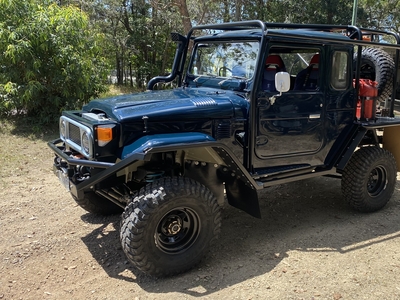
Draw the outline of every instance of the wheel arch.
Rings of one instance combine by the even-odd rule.
[[[226,145],[216,142],[211,136],[204,134],[195,132],[191,133],[187,133],[165,134],[161,134],[143,137],[132,144],[124,148],[122,152],[122,158],[127,158],[132,154],[145,153],[149,163],[158,155],[169,153],[174,153],[175,162],[178,166],[179,176],[185,176],[194,179],[209,188],[216,196],[220,205],[224,204],[224,188],[226,193],[227,199],[229,204],[246,212],[255,217],[261,218],[258,200],[257,190],[263,188],[259,186],[232,151]]]
[[[351,124],[344,129],[336,139],[327,156],[324,164],[330,168],[336,168],[339,173],[341,173],[353,154],[355,150],[360,144],[367,132],[366,128],[359,126],[355,124]]]
[[[367,127],[354,125],[352,129],[348,132],[347,136],[342,136],[346,138],[340,140],[345,141],[340,144],[339,147],[334,148],[330,151],[335,152],[338,148],[343,150],[336,152],[336,160],[334,165],[340,173],[343,172],[344,169],[357,149],[363,147],[371,147],[387,148],[384,143],[382,147],[381,145],[383,141],[382,136],[378,136],[377,131],[380,127]],[[400,146],[397,146],[397,149],[400,149]],[[390,152],[393,152],[392,149],[389,149]]]

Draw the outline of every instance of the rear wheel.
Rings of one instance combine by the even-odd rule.
[[[388,151],[384,149],[376,147],[363,147],[354,153],[344,170],[342,178],[342,193],[349,204],[356,210],[364,212],[372,212],[383,208],[390,199],[394,191],[397,173],[396,162],[392,154]]]
[[[122,216],[121,229],[120,235],[122,247],[129,260],[142,272],[155,276],[163,276],[181,273],[195,266],[202,258],[219,235],[221,224],[220,210],[215,197],[206,187],[195,181],[185,178],[164,178],[148,185],[140,190],[137,195],[127,206]]]

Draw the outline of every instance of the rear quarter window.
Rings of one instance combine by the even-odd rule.
[[[348,78],[349,74],[348,70],[349,56],[348,52],[342,51],[335,51],[333,55],[332,63],[331,82],[331,86],[336,90],[344,90],[348,88],[349,80]]]

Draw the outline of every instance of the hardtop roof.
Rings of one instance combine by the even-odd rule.
[[[371,29],[362,28],[351,25],[336,25],[314,24],[297,24],[275,23],[268,23],[257,20],[249,21],[203,25],[196,26],[188,33],[188,37],[199,41],[207,39],[231,39],[259,38],[263,36],[311,40],[325,42],[337,42],[356,45],[367,46],[383,46],[389,48],[400,49],[400,38],[399,34],[393,32]],[[208,33],[202,36],[192,37],[193,32],[206,29]],[[394,38],[395,43],[389,43],[387,37]]]
[[[344,40],[349,40],[350,38],[346,35],[334,32],[326,32],[318,31],[307,29],[269,29],[266,34],[268,36],[286,36],[288,35],[297,36],[300,38],[309,38],[311,39],[315,37],[341,41]],[[242,30],[221,31],[206,35],[195,37],[193,38],[197,41],[205,40],[222,39],[245,39],[260,38],[262,34],[260,30],[250,29]]]

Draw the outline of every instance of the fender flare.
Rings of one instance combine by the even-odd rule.
[[[327,162],[327,165],[334,166],[340,172],[342,172],[349,161],[355,150],[360,144],[369,129],[355,124],[350,127],[348,131],[343,131],[341,136],[336,140],[337,142],[331,149],[330,154],[329,152],[328,157],[331,157],[330,162]]]
[[[225,186],[226,193],[229,204],[246,212],[255,217],[260,218],[261,216],[258,200],[257,190],[264,188],[258,184],[236,156],[226,145],[218,142],[213,138],[206,134],[195,132],[185,132],[183,133],[178,133],[147,135],[124,147],[121,156],[122,161],[131,156],[135,156],[141,154],[149,158],[152,154],[173,151],[185,150],[186,151],[197,151],[197,153],[205,153],[209,163],[215,166],[216,170],[212,175],[208,170],[201,176],[194,175],[195,172],[190,173],[190,177],[209,187],[212,191],[216,191],[215,185],[211,181],[218,180],[221,187]]]
[[[210,136],[206,134],[195,132],[185,132],[183,133],[175,133],[163,134],[147,135],[140,138],[135,141],[131,144],[124,147],[121,154],[121,160],[122,160],[134,154],[144,154],[153,152],[157,149],[166,149],[169,147],[183,146],[186,147],[191,144],[201,143],[208,142],[215,142],[215,139]],[[160,152],[162,151],[155,151]]]

